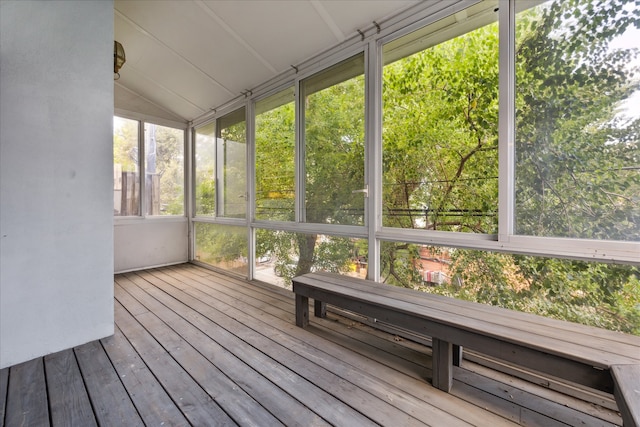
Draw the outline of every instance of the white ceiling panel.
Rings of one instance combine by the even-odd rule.
[[[183,118],[192,117],[197,117],[208,110],[198,107],[178,93],[166,88],[159,86],[140,71],[131,67],[126,74],[121,72],[121,77],[117,82],[135,93],[140,94],[146,99]],[[117,104],[115,107],[120,108]]]
[[[116,82],[114,86],[114,101],[117,108],[133,112],[144,112],[144,114],[154,117],[175,121],[184,121],[184,118],[181,117],[172,112],[168,111],[164,108],[144,98],[138,94],[128,89],[122,85]]]
[[[317,53],[343,40],[338,40],[316,11],[311,2],[305,1],[244,1],[244,13],[238,15],[236,2],[212,1],[207,1],[207,5],[230,26],[250,45],[275,68],[277,72],[281,72]]]
[[[383,20],[418,2],[413,0],[179,0],[114,0],[115,39],[124,45],[127,61],[120,71],[121,77],[117,84],[115,107],[125,109],[144,108],[143,114],[156,115],[161,112],[167,115],[189,121],[253,88],[304,61],[356,34],[357,29],[370,28],[374,20]]]
[[[382,21],[386,18],[392,16],[419,2],[415,0],[367,1],[357,0],[325,1],[320,2],[332,18],[341,31],[348,35],[355,33],[358,29],[369,28],[372,26],[374,21],[378,22]],[[367,13],[362,13],[364,8]]]
[[[141,73],[148,79],[156,83],[161,88],[175,92],[199,108],[204,110],[210,108],[211,97],[218,98],[233,95],[233,93],[225,89],[210,78],[199,68],[184,60],[178,52],[164,48],[162,43],[155,39],[148,37],[143,37],[144,43],[138,42],[126,47],[127,57],[127,66]],[[136,33],[136,29],[127,21],[116,15],[115,20],[115,27],[117,34],[120,30],[124,34]]]
[[[207,14],[199,3],[190,1],[125,1],[116,3],[116,15],[121,14],[137,25],[140,35],[145,34],[147,38],[154,38],[162,49],[176,54],[176,59],[197,69],[231,96],[237,94],[237,84],[229,73],[230,63],[239,70],[250,69],[256,72],[258,67],[263,67],[259,61],[246,54],[242,46]],[[269,71],[264,67],[263,74],[269,76]],[[146,6],[152,4],[151,14]]]

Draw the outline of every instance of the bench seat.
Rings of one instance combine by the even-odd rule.
[[[314,299],[314,316],[324,317],[328,303],[431,338],[433,343],[432,369],[434,386],[448,392],[452,385],[452,366],[460,355],[458,348],[463,347],[527,368],[609,393],[614,393],[614,381],[610,370],[612,366],[640,365],[640,337],[620,333],[482,304],[376,283],[372,281],[329,273],[307,273],[293,279],[293,289],[296,296],[296,324],[304,328],[309,322],[308,298]]]
[[[640,427],[640,364],[634,365],[612,365],[611,370],[612,376],[614,380],[614,394],[620,410],[624,427]]]

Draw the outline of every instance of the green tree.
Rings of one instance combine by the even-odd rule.
[[[268,111],[262,112],[256,116],[256,157],[255,161],[256,173],[256,219],[265,219],[287,221],[293,221],[295,217],[295,108],[293,101]]]
[[[460,36],[390,64],[384,68],[383,79],[383,184],[384,222],[387,226],[449,231],[488,233],[497,233],[497,178],[498,48],[497,25],[494,24]]]

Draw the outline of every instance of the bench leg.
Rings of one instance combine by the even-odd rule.
[[[453,365],[456,366],[460,367],[463,357],[463,347],[458,345],[453,344]]]
[[[453,352],[453,345],[449,342],[441,340],[436,338],[432,338],[432,370],[433,376],[432,383],[434,387],[444,391],[449,392],[452,386],[453,378],[452,372]]]
[[[323,301],[314,300],[314,316],[317,317],[322,318],[326,317],[326,303],[322,302]]]
[[[308,297],[297,294],[295,296],[295,305],[296,321],[296,325],[303,328],[307,326],[309,322],[309,301]]]

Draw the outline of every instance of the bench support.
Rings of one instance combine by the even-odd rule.
[[[308,297],[297,294],[295,296],[295,307],[296,325],[303,328],[307,326],[309,322],[309,304]]]
[[[453,344],[453,359],[452,361],[454,366],[459,366],[460,368],[463,357],[463,347],[459,345]]]
[[[444,391],[449,392],[453,383],[453,366],[460,366],[462,359],[462,347],[433,337],[432,344],[433,357],[432,355],[433,386]],[[296,293],[295,297],[296,311],[296,326],[304,328],[309,324],[309,298]],[[318,300],[314,298],[314,316],[320,318],[326,317],[326,303]]]
[[[314,300],[314,316],[317,317],[322,318],[326,317],[326,303],[322,302],[323,301]]]
[[[453,345],[449,342],[441,340],[436,338],[432,338],[432,382],[433,386],[446,392],[450,392],[453,381],[453,371],[452,364],[454,355],[453,354]]]

